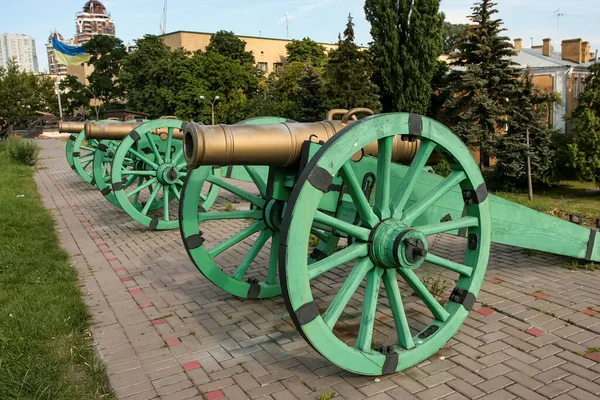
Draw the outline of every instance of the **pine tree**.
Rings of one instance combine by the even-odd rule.
[[[473,23],[467,31],[466,36],[458,45],[458,59],[452,64],[456,67],[450,78],[449,96],[445,106],[447,114],[446,122],[452,127],[453,132],[469,145],[479,147],[481,154],[481,167],[489,157],[492,145],[498,133],[503,132],[506,126],[510,100],[519,73],[510,58],[514,51],[509,38],[500,34],[506,30],[502,28],[502,20],[492,18],[498,11],[494,8],[497,4],[490,0],[480,0],[472,8],[470,19]]]
[[[327,104],[329,109],[338,108],[350,109],[356,107],[366,107],[378,111],[381,107],[377,93],[377,87],[372,80],[374,69],[369,52],[361,51],[355,43],[355,38],[353,18],[349,15],[345,31],[343,33],[343,40],[340,36],[338,43],[338,48],[330,52],[328,61],[325,67],[323,75],[327,97]]]
[[[296,118],[300,122],[312,122],[319,121],[324,119],[327,108],[325,104],[326,98],[323,88],[323,79],[311,64],[307,63],[305,68],[299,80],[298,103],[298,113]]]
[[[551,183],[554,177],[554,153],[552,138],[556,132],[548,126],[548,106],[552,104],[554,100],[552,95],[541,93],[534,84],[531,70],[527,70],[522,80],[516,83],[516,87],[511,99],[507,133],[497,140],[494,153],[498,159],[495,172],[496,178],[506,187],[527,187],[527,154],[531,157],[532,182],[536,185],[547,185]],[[527,143],[527,130],[529,130],[530,144],[528,150]]]
[[[365,5],[366,18],[371,24],[371,34],[373,38],[372,49],[377,70],[376,80],[381,90],[383,111],[392,111],[413,112],[423,114],[427,113],[432,92],[431,83],[437,58],[442,52],[443,15],[439,12],[440,0],[408,0],[394,1],[366,0]]]
[[[594,63],[590,68],[590,75],[586,81],[585,85],[585,89],[579,98],[579,105],[574,111],[570,119],[572,130],[572,143],[569,145],[570,161],[571,166],[575,168],[580,178],[591,181],[600,182],[600,63]]]

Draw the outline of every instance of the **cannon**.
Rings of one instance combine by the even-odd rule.
[[[600,250],[595,231],[518,205],[489,194],[479,168],[469,150],[449,129],[434,120],[414,114],[399,113],[371,116],[352,123],[349,111],[342,121],[258,126],[202,126],[188,123],[184,128],[184,155],[189,168],[180,203],[180,231],[186,250],[198,269],[218,287],[241,298],[266,298],[282,294],[292,322],[306,341],[326,359],[346,370],[363,375],[380,375],[400,371],[431,357],[453,337],[469,314],[481,289],[489,259],[491,242],[495,242],[592,261],[600,260]],[[218,158],[251,170],[253,165],[270,165],[267,182],[256,179],[259,193],[251,193],[210,176],[208,166]],[[198,192],[207,181],[246,199],[246,210],[198,212]],[[450,275],[455,285],[444,302],[432,293],[420,275],[422,270],[431,264]],[[457,236],[454,260],[443,258],[430,245],[439,233]],[[243,227],[222,242],[208,229],[226,224],[236,218]],[[425,313],[415,322],[401,300],[410,292],[419,298]],[[446,178],[425,171],[427,164],[443,157],[453,170]],[[393,334],[385,336],[375,314],[385,311]],[[240,243],[243,260],[228,263],[228,252]],[[331,284],[331,276],[343,278],[342,284]],[[343,319],[354,321],[352,333]],[[268,257],[259,253],[267,248]],[[338,245],[343,238],[348,246]]]
[[[85,136],[88,141],[97,141],[96,149],[93,159],[94,183],[105,197],[114,205],[122,209],[136,221],[152,230],[162,230],[178,228],[179,222],[176,207],[187,169],[183,154],[182,144],[183,132],[181,128],[184,122],[170,117],[152,121],[114,124],[87,122],[85,126]],[[210,209],[218,194],[217,186],[208,185],[199,196],[205,209]],[[261,117],[241,122],[241,124],[275,123],[284,120],[276,117]],[[238,179],[245,179],[238,173],[233,173],[230,167],[227,176]],[[221,172],[221,167],[211,168],[211,174],[219,176]]]

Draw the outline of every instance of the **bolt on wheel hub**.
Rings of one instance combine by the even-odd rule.
[[[179,173],[177,169],[174,165],[168,164],[164,164],[159,167],[157,173],[157,177],[160,183],[167,185],[171,185],[175,183],[179,178]]]
[[[428,250],[428,245],[426,237],[422,232],[414,230],[409,227],[400,220],[390,219],[379,224],[374,230],[371,236],[370,245],[370,255],[373,261],[379,266],[383,268],[392,269],[402,268],[412,270],[419,268],[424,263]]]

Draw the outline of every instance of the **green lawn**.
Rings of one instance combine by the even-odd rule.
[[[81,298],[75,269],[70,265],[68,255],[61,248],[56,234],[52,217],[43,206],[33,178],[33,168],[19,165],[9,159],[0,143],[0,399],[41,399],[56,400],[113,399],[103,365],[94,358],[89,335],[90,316]]]
[[[600,191],[596,185],[588,182],[568,181],[564,181],[559,184],[547,189],[540,189],[534,190],[534,200],[529,202],[527,193],[518,193],[496,192],[495,194],[508,200],[516,202],[537,210],[551,214],[564,219],[568,219],[570,213],[575,213],[582,214],[584,218],[584,223],[586,226],[595,227],[596,218],[600,217]]]

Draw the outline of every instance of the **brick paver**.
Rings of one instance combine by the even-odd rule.
[[[345,399],[534,399],[599,398],[600,389],[600,320],[595,310],[600,310],[600,272],[564,269],[570,259],[493,245],[488,272],[476,305],[458,334],[436,355],[403,373],[375,378],[353,375],[330,364],[305,343],[288,319],[282,297],[258,301],[237,299],[215,287],[196,270],[183,248],[178,231],[150,232],[107,202],[99,192],[72,173],[64,158],[64,141],[40,140],[43,160],[35,176],[46,207],[53,213],[63,245],[79,273],[83,296],[94,317],[92,332],[97,351],[105,363],[111,384],[118,399],[284,399],[315,399],[320,395],[334,393]],[[427,324],[427,310],[405,285],[401,286],[411,328],[419,329]],[[453,259],[462,257],[465,247],[458,237],[439,236],[430,244],[437,254]],[[394,327],[389,310],[382,306],[377,315],[374,337],[377,341],[394,340]],[[355,332],[363,303],[360,288],[340,320],[346,332]],[[346,272],[331,272],[318,279],[322,297],[335,292],[343,282]],[[205,229],[207,241],[216,240],[241,227],[230,221],[217,221]],[[250,246],[244,243],[217,259],[225,268],[234,269]],[[268,264],[267,252],[259,254],[258,263]],[[237,200],[231,196],[219,199],[221,205]]]

